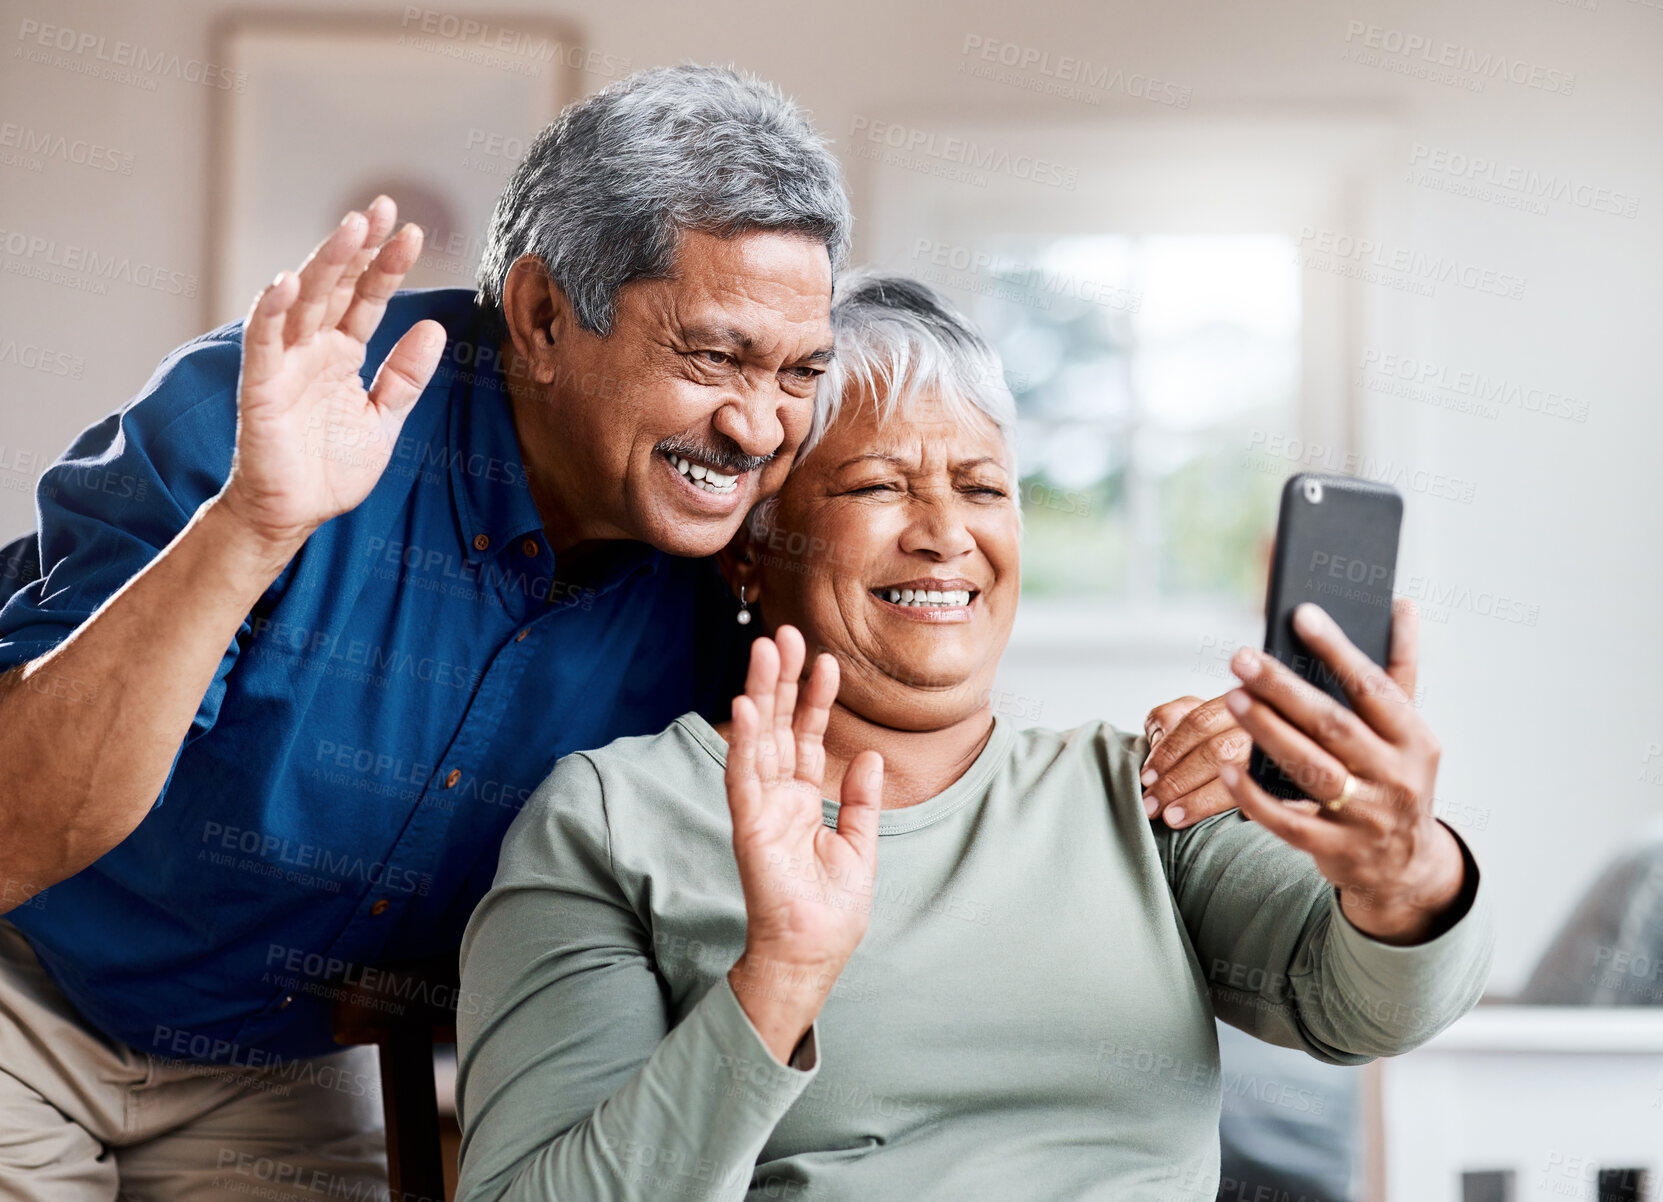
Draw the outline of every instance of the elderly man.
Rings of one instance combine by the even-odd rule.
[[[453,948],[495,869],[502,832],[558,756],[659,728],[688,709],[719,716],[743,666],[734,606],[707,557],[730,541],[750,506],[776,489],[810,425],[816,381],[830,357],[829,297],[851,224],[836,162],[798,110],[771,87],[725,70],[686,67],[643,72],[571,107],[532,144],[494,212],[476,294],[468,289],[397,293],[422,241],[385,196],[345,219],[298,271],[279,274],[246,317],[174,350],[135,400],[85,432],[39,484],[41,577],[15,593],[0,619],[0,872],[9,922],[0,923],[0,1198],[169,1198],[364,1196],[386,1179],[373,1052],[336,1049],[325,982],[388,960]],[[1234,734],[1220,706],[1184,699],[1151,715],[1166,737],[1151,809],[1185,795],[1191,821],[1229,804],[1211,763]]]

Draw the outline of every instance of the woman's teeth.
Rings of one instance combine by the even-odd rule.
[[[960,607],[970,604],[971,590],[922,590],[890,588],[876,591],[891,603],[906,606],[927,606]]]
[[[725,475],[704,466],[693,463],[672,453],[667,456],[674,467],[696,486],[711,492],[721,494],[730,493],[736,488],[738,475]]]

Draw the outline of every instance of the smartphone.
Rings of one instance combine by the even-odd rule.
[[[1391,638],[1391,607],[1403,502],[1395,487],[1343,476],[1299,472],[1286,481],[1281,498],[1277,535],[1267,589],[1265,651],[1349,708],[1341,679],[1298,638],[1291,624],[1294,608],[1306,601],[1318,604],[1337,622],[1351,642],[1382,667],[1386,664]],[[1282,799],[1307,798],[1302,786],[1254,745],[1249,772],[1262,789]]]

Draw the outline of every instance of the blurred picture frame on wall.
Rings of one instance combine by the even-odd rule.
[[[215,90],[210,126],[208,218],[209,252],[204,318],[209,327],[242,317],[254,294],[292,261],[294,247],[315,241],[317,232],[384,191],[398,203],[401,221],[414,221],[425,230],[424,252],[405,287],[472,286],[491,209],[531,138],[569,102],[633,71],[634,65],[617,55],[593,53],[571,23],[529,14],[495,17],[408,6],[390,15],[239,13],[226,16],[212,30],[212,61],[224,64],[231,86]]]

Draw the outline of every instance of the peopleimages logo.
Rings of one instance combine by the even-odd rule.
[[[247,83],[247,73],[174,53],[63,26],[22,19],[14,57],[97,76],[154,90],[156,76],[172,77],[182,82],[243,93]]]
[[[1193,89],[1142,73],[1092,62],[1082,58],[976,34],[965,35],[959,72],[1041,93],[1099,105],[1102,93],[1113,93],[1154,104],[1184,109],[1190,106]]]
[[[1481,50],[1399,29],[1350,20],[1347,27],[1342,58],[1389,71],[1464,86],[1473,91],[1482,91],[1487,81],[1499,80],[1550,93],[1571,95],[1575,81],[1574,74],[1487,49]]]
[[[1419,249],[1389,246],[1333,230],[1306,226],[1301,229],[1298,260],[1300,266],[1432,296],[1438,284],[1450,284],[1473,291],[1515,300],[1522,299],[1527,280],[1523,277],[1492,269],[1445,254],[1429,254]]]
[[[1424,358],[1371,349],[1364,350],[1358,382],[1365,390],[1460,410],[1493,419],[1502,408],[1582,423],[1588,420],[1589,408],[1587,401],[1509,379]]]
[[[1437,185],[1438,189],[1485,200],[1492,199],[1490,190],[1517,195],[1521,206],[1545,215],[1547,201],[1561,202],[1577,208],[1629,218],[1637,217],[1639,197],[1558,173],[1544,173],[1518,165],[1417,142],[1411,149],[1410,168],[1422,172],[1421,178],[1409,180],[1430,187],[1429,175],[1449,182]]]
[[[15,165],[28,165],[35,161],[56,160],[101,171],[132,175],[135,160],[134,156],[82,138],[71,138],[63,134],[8,122],[0,122],[0,148],[17,153],[12,156],[0,155],[0,163],[17,157],[23,160]]]
[[[1064,166],[1039,157],[997,146],[985,145],[959,135],[941,135],[936,132],[857,115],[851,120],[850,137],[856,141],[852,151],[859,157],[965,180],[978,186],[986,185],[986,176],[965,173],[1001,174],[1022,180],[1073,191],[1077,188],[1079,168]],[[950,171],[934,170],[938,166],[951,167]]]
[[[0,253],[14,261],[3,269],[20,274],[58,277],[49,282],[69,282],[78,277],[90,284],[125,283],[166,294],[194,298],[198,289],[197,277],[193,274],[164,269],[126,255],[104,254],[85,246],[27,234],[21,231],[0,229]]]

